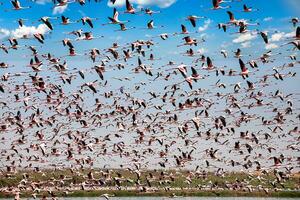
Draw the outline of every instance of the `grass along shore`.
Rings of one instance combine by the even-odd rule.
[[[247,173],[235,172],[218,174],[209,172],[195,171],[155,170],[95,169],[87,169],[75,170],[68,169],[64,170],[21,171],[13,172],[2,172],[0,175],[0,197],[14,197],[18,191],[21,197],[26,197],[35,196],[40,197],[44,196],[49,197],[90,197],[99,196],[106,193],[115,196],[225,196],[279,197],[300,197],[300,177],[299,173],[287,174],[275,171],[265,172]]]

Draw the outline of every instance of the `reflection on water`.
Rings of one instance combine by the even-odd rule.
[[[114,200],[160,200],[171,199],[190,200],[278,200],[291,200],[291,198],[265,198],[247,197],[179,197],[179,196],[174,198],[168,197],[112,197],[109,199]],[[67,200],[99,200],[99,196],[98,198],[67,198]]]
[[[108,199],[113,200],[160,200],[171,199],[190,200],[291,200],[291,198],[264,198],[250,197],[177,197],[173,198],[167,197],[111,197]],[[77,198],[59,198],[57,199],[72,200],[97,200],[106,199],[103,197],[79,197]],[[11,199],[0,199],[3,200],[13,200]],[[293,199],[300,199],[300,198],[292,198]]]

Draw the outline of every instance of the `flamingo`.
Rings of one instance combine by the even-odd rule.
[[[295,17],[293,18],[292,18],[290,22],[292,23],[295,28],[296,26],[299,22],[299,18]]]
[[[18,43],[17,39],[15,38],[9,38],[8,40],[11,45],[9,48],[16,50],[17,50],[19,46]]]
[[[118,18],[119,14],[117,10],[115,9],[117,8],[114,8],[113,13],[113,17],[109,17],[107,18],[111,21],[109,23],[103,24],[101,25],[114,24],[118,24],[122,23],[123,24],[131,21],[127,20],[129,21],[120,21]]]
[[[33,35],[39,42],[43,44],[44,42],[44,35],[41,33],[35,33],[37,34],[33,34]]]
[[[181,24],[181,32],[177,33],[176,31],[173,35],[184,34],[189,34],[189,32],[186,27],[185,25]]]
[[[19,27],[23,27],[24,25],[24,21],[27,19],[18,19],[17,21],[19,25]]]
[[[181,34],[188,34],[189,33],[186,28],[182,23],[181,25]]]
[[[234,16],[234,15],[231,11],[227,11],[227,13],[229,16],[230,21],[228,22],[232,23],[236,23],[237,21]]]
[[[161,12],[159,11],[154,11],[148,8],[144,9],[141,10],[145,12],[145,14],[151,15],[150,16],[154,15],[152,14],[157,14]]]
[[[77,0],[78,2],[81,6],[85,5],[85,0]]]
[[[90,40],[97,39],[105,37],[103,36],[94,37],[92,34],[92,32],[85,32],[83,33],[84,37],[78,38],[75,40]]]
[[[94,28],[94,26],[92,20],[96,20],[99,18],[82,17],[84,18],[82,18],[76,22],[80,22],[81,21],[84,26],[86,23],[92,28]]]
[[[232,7],[231,6],[227,6],[223,7],[219,5],[222,3],[226,1],[218,0],[212,0],[213,7],[211,8],[212,10],[225,9]]]
[[[206,67],[204,66],[203,65],[202,69],[210,71],[215,69],[216,68],[213,64],[211,59],[209,58],[211,57],[207,57],[206,59],[207,65]]]
[[[223,58],[226,58],[228,57],[228,55],[227,51],[223,49],[223,51],[222,49],[220,53],[225,57]]]
[[[193,27],[196,27],[196,20],[205,18],[207,17],[201,16],[191,15],[189,16],[185,19],[191,22],[189,23],[191,23]]]
[[[57,7],[61,7],[66,6],[70,3],[74,3],[77,1],[75,0],[60,0],[57,2],[59,3],[54,6]]]
[[[89,53],[91,58],[93,62],[95,62],[96,56],[100,55],[100,50],[95,48],[94,48],[89,52],[91,53]]]
[[[298,40],[300,40],[300,29],[299,25],[296,29],[295,39]]]
[[[66,38],[62,40],[63,46],[68,46],[70,48],[74,48],[74,47],[70,39]]]
[[[43,17],[38,21],[42,21],[50,30],[53,30],[53,27],[49,20],[50,19],[51,19],[51,17]],[[58,19],[56,18],[52,18],[53,19]]]
[[[13,9],[11,10],[17,10],[30,9],[31,7],[32,6],[22,7],[19,0],[11,0],[11,4],[13,5]]]
[[[124,32],[119,43],[113,42],[106,47],[96,42],[75,42],[79,40],[91,40],[96,39],[91,32],[80,29],[65,33],[55,26],[71,24],[70,19],[62,15],[60,24],[51,23],[49,18],[44,19],[42,27],[27,27],[21,22],[16,30],[2,30],[4,37],[0,50],[1,57],[0,68],[3,72],[0,77],[1,137],[1,150],[4,178],[18,179],[17,169],[27,169],[18,183],[10,187],[2,186],[3,193],[12,194],[31,187],[33,197],[47,189],[52,197],[63,187],[71,186],[64,194],[77,189],[90,190],[96,183],[102,187],[114,186],[121,188],[129,184],[141,192],[153,191],[155,185],[165,185],[167,190],[173,190],[172,184],[179,180],[192,187],[195,180],[201,177],[214,176],[223,177],[229,168],[238,171],[261,171],[264,176],[273,175],[277,180],[270,183],[259,175],[251,174],[247,179],[229,180],[224,186],[209,182],[207,186],[213,191],[223,189],[253,191],[251,182],[255,181],[264,186],[258,186],[257,190],[276,192],[296,169],[299,159],[294,156],[300,150],[295,142],[298,138],[300,117],[297,105],[300,94],[289,88],[290,79],[297,77],[299,62],[297,58],[300,47],[300,28],[296,26],[296,33],[286,40],[286,45],[292,45],[293,49],[280,48],[260,54],[262,46],[258,45],[253,49],[246,49],[243,44],[247,41],[246,33],[260,34],[266,44],[275,41],[268,38],[267,31],[250,30],[251,20],[237,20],[228,13],[231,20],[227,23],[217,25],[226,32],[229,27],[236,27],[242,39],[232,45],[228,41],[230,34],[222,33],[215,46],[212,42],[210,48],[217,54],[215,64],[211,58],[196,48],[201,39],[194,38],[183,23],[178,33],[150,31],[155,36],[145,36],[149,40],[142,40],[144,32],[137,32],[129,37]],[[118,13],[115,8],[109,24],[117,24],[121,32],[132,28],[118,20]],[[23,54],[31,60],[24,70],[21,66],[11,69],[19,54]],[[32,174],[36,173],[49,176],[49,168],[53,168],[56,174],[49,177],[49,181],[34,180],[39,184],[33,184]],[[52,36],[59,37],[59,48],[48,52],[47,42],[52,43]],[[152,20],[146,18],[154,12],[141,9],[146,20],[148,29],[156,29]],[[31,40],[22,40],[32,35],[43,45],[31,46]],[[195,169],[172,171],[165,170],[176,167],[188,168],[196,163]],[[69,184],[74,175],[81,177],[81,183],[76,185]],[[53,0],[54,5],[60,4],[64,6],[74,1]],[[228,65],[238,60],[240,69],[228,69]],[[224,9],[220,5],[226,1],[218,0],[213,4],[216,9]],[[61,170],[70,165],[70,178]],[[54,30],[47,40],[43,37],[49,29]],[[113,4],[121,4],[126,0],[108,0]],[[108,41],[117,39],[110,30]],[[258,67],[269,62],[266,66],[277,66],[270,69]],[[72,34],[75,39],[64,38],[64,34]],[[178,47],[186,45],[187,49],[182,50],[175,47],[182,40]],[[68,51],[68,55],[62,56],[61,47]],[[73,0],[83,5],[90,1],[80,0]],[[137,58],[137,66],[128,60]],[[84,52],[80,58],[76,57],[79,50]],[[145,172],[151,166],[158,170]],[[26,36],[22,38],[18,33],[24,31]],[[281,152],[270,159],[269,154]],[[81,27],[90,28],[87,21]],[[135,20],[140,16],[126,16]],[[199,83],[205,77],[209,77],[207,81]],[[130,4],[133,10],[130,14],[138,13]],[[252,52],[242,57],[242,52]],[[101,170],[93,169],[100,164]],[[198,19],[193,19],[196,28]],[[109,198],[109,194],[104,194],[103,198]],[[121,169],[112,171],[113,166]],[[201,156],[206,158],[198,163]],[[268,184],[274,188],[264,188]],[[256,10],[247,7],[249,12]],[[172,60],[181,61],[178,65]],[[239,82],[240,76],[245,80]],[[217,68],[216,63],[223,65]],[[41,68],[47,64],[46,70]],[[99,162],[100,156],[104,163]],[[23,50],[21,43],[25,43]]]
[[[248,77],[249,72],[246,66],[243,61],[239,58],[239,62],[241,70],[241,74],[244,79],[247,77]]]
[[[0,44],[0,49],[2,49],[7,55],[8,53],[8,49],[3,43],[1,46]]]
[[[9,64],[2,62],[0,64],[0,68],[3,69],[4,68],[8,68],[9,66]]]
[[[154,20],[150,20],[147,24],[147,28],[144,29],[149,29],[150,30],[158,28],[157,26],[154,26]],[[159,27],[163,28],[161,27],[165,27],[162,25],[160,26]]]
[[[260,32],[260,34],[266,44],[268,44],[269,40],[268,42],[268,37],[267,32]]]
[[[197,46],[197,40],[195,39],[193,39],[189,36],[187,36],[182,39],[185,40],[185,43],[181,45],[178,45],[178,47],[185,45],[191,45],[189,46],[193,45]]]
[[[300,41],[298,40],[299,41],[296,40],[288,43],[286,44],[291,44],[295,46],[295,49],[296,47],[299,51],[300,49]]]
[[[219,22],[218,27],[220,30],[222,28],[225,33],[227,30],[227,25],[222,23],[220,23]]]
[[[83,32],[83,30],[82,29],[78,29],[80,30],[76,30],[68,33],[66,34],[74,35],[78,37],[81,37]]]
[[[260,9],[254,9],[251,7],[247,7],[247,6],[245,3],[243,6],[243,12],[250,12],[257,11]]]
[[[132,29],[135,29],[137,27],[131,27],[127,28],[124,23],[119,23],[120,27],[120,29],[115,31],[124,31]]]
[[[69,18],[64,16],[63,14],[61,17],[61,24],[63,25],[67,25],[73,23],[75,22],[71,22]]]
[[[126,0],[126,9],[125,13],[134,14],[135,14],[135,10],[132,5],[129,1],[130,0]]]

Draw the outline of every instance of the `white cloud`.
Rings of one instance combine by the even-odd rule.
[[[208,50],[204,48],[201,48],[196,51],[199,52],[201,54],[207,53],[208,51]]]
[[[2,29],[4,28],[0,29],[0,39],[2,39],[8,37],[10,35],[10,31],[6,29]]]
[[[292,37],[296,35],[295,31],[291,31],[293,32],[287,33],[283,36],[288,37]]]
[[[274,19],[271,17],[267,17],[262,20],[266,22],[268,21],[272,21]]]
[[[49,0],[37,0],[34,2],[38,4],[45,5],[46,3],[50,3],[53,1]]]
[[[243,48],[247,48],[251,47],[251,42],[250,41],[246,41],[248,42],[241,43],[241,45]]]
[[[232,43],[230,42],[223,42],[220,47],[224,49],[228,48],[228,47],[232,46]]]
[[[279,41],[284,37],[285,33],[283,32],[280,32],[273,34],[270,39],[269,41],[271,42],[275,42]]]
[[[241,43],[255,39],[257,36],[256,34],[246,33],[242,34],[241,33],[238,37],[233,40],[233,43]]]
[[[28,37],[32,37],[34,33],[35,34],[38,33],[45,34],[50,31],[48,27],[44,24],[41,24],[36,27],[34,26],[29,26],[23,25],[23,26],[18,28],[14,30],[0,29],[0,39],[7,37],[20,38],[24,37],[25,35]]]
[[[268,50],[279,48],[277,47],[279,46],[273,43],[268,43],[270,44],[266,44],[265,49]]]
[[[67,8],[68,4],[64,6],[55,6],[53,9],[53,10],[52,14],[54,15],[58,14],[62,14]],[[35,3],[42,5],[44,5],[48,3],[53,3],[53,1],[51,0],[36,0]],[[72,0],[71,3],[73,2]]]
[[[138,4],[138,6],[147,6],[154,5],[158,6],[162,8],[165,8],[171,6],[174,2],[175,4],[176,0],[131,0],[130,2],[134,4]],[[126,0],[118,0],[114,3],[116,4],[112,4],[109,0],[107,5],[111,7],[117,6],[117,7],[125,5]]]
[[[204,32],[203,31],[207,30],[212,21],[209,19],[208,19],[204,21],[204,25],[203,26],[198,28],[199,33],[200,32]]]
[[[67,9],[67,5],[63,6],[58,6],[54,7],[52,14],[55,15],[57,14],[61,14]]]
[[[293,31],[289,33],[282,32],[278,32],[272,35],[269,40],[271,42],[276,42],[280,41],[285,38],[289,38],[295,36],[295,32]]]

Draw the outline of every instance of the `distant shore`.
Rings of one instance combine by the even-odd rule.
[[[29,171],[22,171],[11,173],[4,172],[0,176],[0,198],[9,198],[13,197],[19,192],[21,197],[30,197],[34,196],[39,197],[98,197],[105,193],[111,196],[123,197],[138,196],[153,196],[176,197],[184,196],[237,197],[300,197],[300,178],[299,173],[286,175],[282,180],[272,172],[266,173],[243,173],[237,172],[218,174],[203,172],[173,171],[175,170],[163,171],[159,170],[155,171],[140,170],[139,172],[127,170],[106,170],[108,169],[96,170],[83,169],[74,171],[68,170],[46,170],[37,172]]]
[[[79,190],[66,193],[64,192],[55,192],[54,197],[99,197],[104,194],[108,194],[115,197],[145,197],[149,196],[164,197],[265,197],[296,198],[300,198],[300,191],[276,191],[278,192],[271,191],[267,193],[263,192],[264,191],[256,192],[237,191],[223,190],[202,191],[198,190],[184,190],[178,191],[168,191],[160,190],[148,192],[142,192],[135,190],[95,190],[81,191]],[[2,192],[0,194],[0,198],[13,198],[15,194]],[[43,191],[35,196],[40,197],[46,196],[47,197],[51,197],[50,192]],[[19,195],[23,198],[27,198],[32,197],[32,192],[26,192]]]

